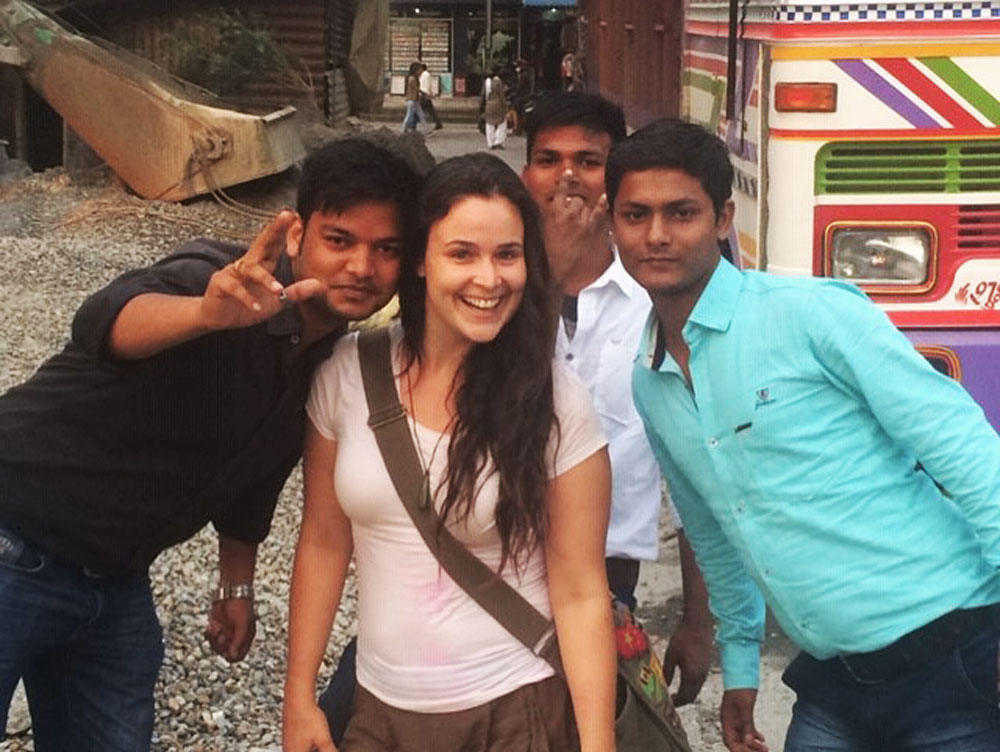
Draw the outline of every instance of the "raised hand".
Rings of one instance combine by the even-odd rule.
[[[541,205],[546,248],[554,281],[559,285],[577,265],[582,256],[593,253],[597,243],[606,246],[609,241],[610,221],[607,200],[603,194],[592,204],[588,204],[580,192],[575,179],[568,169],[560,178],[551,201]]]
[[[212,275],[201,302],[201,317],[206,328],[215,330],[249,326],[265,320],[277,313],[290,298],[288,292],[272,274],[284,250],[286,233],[298,216],[293,211],[285,210],[277,215],[256,237],[244,255]]]

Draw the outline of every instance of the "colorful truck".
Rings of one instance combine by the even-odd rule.
[[[731,244],[739,265],[784,274],[830,276],[855,281],[880,305],[935,367],[961,381],[983,407],[992,424],[1000,428],[1000,1],[810,4],[737,0],[733,3],[690,0],[686,9],[682,115],[715,130],[729,145],[736,172],[736,224]]]

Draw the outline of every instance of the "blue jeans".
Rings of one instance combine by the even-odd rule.
[[[141,752],[150,748],[154,716],[153,691],[163,654],[162,637],[146,575],[105,578],[91,576],[84,569],[56,560],[0,526],[0,720],[5,728],[11,697],[19,678],[24,680],[31,715],[36,752]]]
[[[401,132],[415,130],[419,124],[423,124],[427,122],[427,117],[418,101],[412,100],[407,100],[404,120],[402,125]]]
[[[798,694],[784,747],[786,752],[1000,752],[1000,694],[998,690],[998,644],[1000,629],[992,626],[981,631],[961,647],[933,662],[894,680],[876,684],[856,683],[837,661],[818,661],[803,652],[790,664],[782,680]]]

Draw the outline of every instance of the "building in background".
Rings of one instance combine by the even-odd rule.
[[[629,126],[638,127],[658,117],[677,116],[680,111],[680,83],[683,48],[684,0],[578,0],[578,35],[580,47],[583,51],[583,71],[588,87],[624,106]]]
[[[520,57],[528,61],[537,89],[558,88],[558,67],[564,53],[577,50],[576,17],[576,0],[492,0],[490,21],[492,45],[486,46],[487,18],[485,0],[393,0],[391,4],[389,39],[385,52],[386,91],[402,95],[406,72],[411,62],[418,60],[426,63],[442,96],[479,96],[483,73],[497,72],[503,75],[512,70],[514,61]]]

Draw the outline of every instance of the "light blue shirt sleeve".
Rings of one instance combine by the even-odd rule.
[[[813,304],[804,318],[817,357],[834,382],[862,399],[887,435],[902,449],[911,454],[946,491],[975,531],[987,561],[1000,570],[1000,438],[989,424],[982,411],[961,385],[933,369],[886,317],[864,294],[852,286],[831,283],[823,292],[834,305]]]
[[[719,647],[725,689],[754,688],[759,686],[760,647],[764,632],[765,609],[763,597],[757,585],[747,573],[736,551],[727,540],[715,518],[696,490],[673,461],[656,434],[644,421],[650,444],[668,484],[671,495],[683,522],[685,534],[691,543],[708,589],[710,608],[717,621],[716,640]]]

